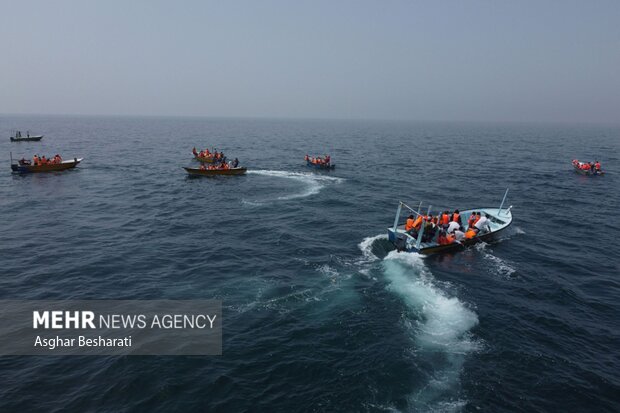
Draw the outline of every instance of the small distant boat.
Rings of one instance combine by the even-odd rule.
[[[315,157],[310,157],[307,153],[304,158],[307,166],[312,168],[329,170],[335,168],[335,165],[331,163],[331,158],[329,155],[325,155],[325,159],[319,156]]]
[[[10,136],[10,140],[11,142],[32,141],[40,141],[43,137],[43,135],[30,135],[29,130],[27,133],[26,137],[22,136],[22,135],[21,131],[16,131]]]
[[[230,175],[243,175],[247,172],[247,168],[243,167],[234,168],[226,169],[207,169],[193,168],[183,167],[189,175],[211,176]]]
[[[485,207],[460,211],[460,217],[468,217],[473,212],[478,212],[485,215],[488,220],[488,229],[484,232],[480,232],[474,237],[470,239],[465,239],[447,244],[439,244],[437,241],[437,233],[431,240],[421,241],[424,237],[424,224],[421,228],[416,237],[405,231],[405,225],[399,223],[402,206],[410,210],[412,214],[416,216],[420,215],[421,203],[417,211],[400,201],[393,227],[388,228],[388,238],[395,246],[399,251],[416,252],[424,254],[432,254],[442,252],[457,250],[480,242],[492,240],[502,231],[511,225],[512,221],[511,206],[506,209],[502,208],[508,192],[507,189],[499,208],[485,208]],[[462,229],[465,232],[468,228],[465,222]],[[431,207],[429,205],[427,214],[430,213]]]
[[[603,175],[606,173],[600,169],[598,170],[589,166],[589,164],[576,160],[572,160],[572,164],[576,173],[584,175]],[[587,169],[585,166],[588,165]]]
[[[82,158],[74,158],[71,160],[65,160],[59,163],[50,163],[43,165],[34,165],[27,163],[23,163],[20,161],[11,164],[12,171],[18,173],[22,174],[31,173],[40,173],[61,171],[69,169],[74,168],[84,159]]]

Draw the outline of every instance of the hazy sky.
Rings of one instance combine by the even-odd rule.
[[[89,0],[69,1],[0,0],[0,113],[167,115],[406,119],[423,120],[487,120],[620,122],[620,1],[495,1],[294,1],[182,1]]]

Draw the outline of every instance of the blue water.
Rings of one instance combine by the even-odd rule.
[[[0,208],[4,223],[0,243],[0,299],[221,299],[225,303],[223,356],[212,357],[0,357],[0,411],[162,411],[333,412],[574,411],[611,412],[620,409],[620,282],[618,275],[619,127],[509,124],[146,118],[1,116],[0,121]],[[500,240],[455,253],[429,257],[396,253],[384,237],[400,200],[416,205],[419,199],[443,209],[498,205],[506,187],[515,222]],[[191,147],[216,146],[251,168],[247,176],[189,179],[181,167],[192,164]],[[9,151],[16,157],[38,154],[86,157],[76,171],[15,177],[9,171]],[[330,153],[338,168],[330,172],[309,171],[302,163],[305,153]],[[608,173],[602,177],[577,176],[570,167],[572,159],[600,160]],[[8,135],[14,127],[47,135],[40,143],[9,143]]]

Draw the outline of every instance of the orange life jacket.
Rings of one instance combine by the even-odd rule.
[[[452,234],[448,234],[446,237],[446,243],[449,244],[453,243],[455,240],[456,239],[454,235]]]
[[[468,229],[465,234],[465,238],[467,239],[471,239],[475,237],[476,236],[476,232],[472,229]]]
[[[414,226],[414,220],[412,218],[408,218],[406,222],[405,229],[407,231],[411,230]]]
[[[449,217],[446,213],[442,214],[441,221],[442,225],[448,225],[450,221],[449,222]]]
[[[422,221],[422,216],[420,215],[418,215],[413,224],[413,227],[417,229],[419,229],[421,225]]]
[[[471,214],[468,220],[468,225],[469,227],[473,226],[474,222],[475,222],[476,216],[472,214],[472,216]]]
[[[598,161],[596,164],[595,162],[595,168],[596,170],[600,170],[601,169],[601,165]]]

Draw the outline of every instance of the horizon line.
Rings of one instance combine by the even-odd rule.
[[[615,122],[611,121],[567,120],[515,120],[501,119],[491,120],[469,119],[423,119],[401,118],[333,117],[294,116],[254,115],[198,115],[176,114],[159,115],[153,114],[96,114],[74,113],[17,113],[1,112],[0,116],[29,116],[42,117],[46,116],[55,117],[90,117],[94,118],[98,117],[121,118],[170,118],[211,119],[226,120],[224,119],[247,120],[319,121],[363,121],[380,122],[445,123],[488,123],[511,124],[552,124],[579,125],[620,126],[620,121]]]

